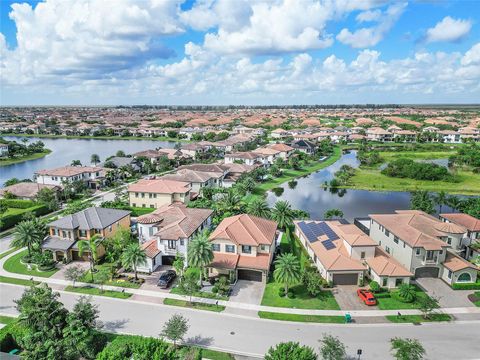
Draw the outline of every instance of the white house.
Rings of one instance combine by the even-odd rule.
[[[79,166],[65,166],[60,168],[45,170],[40,170],[35,173],[35,181],[40,184],[62,186],[63,182],[81,181],[85,182],[89,188],[97,188],[102,183],[107,171],[111,171],[108,169],[99,167]]]

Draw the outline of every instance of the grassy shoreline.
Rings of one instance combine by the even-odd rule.
[[[46,150],[40,153],[36,153],[26,156],[18,158],[10,159],[1,159],[0,162],[0,167],[24,162],[32,160],[34,160],[42,158],[46,156],[52,152],[50,149],[44,149]]]
[[[160,141],[183,142],[192,142],[189,140],[185,139],[171,138],[162,136],[156,137],[146,137],[128,136],[124,137],[120,136],[90,136],[68,135],[63,135],[41,134],[25,134],[8,133],[4,134],[0,134],[0,136],[26,137],[50,138],[55,139],[87,139],[110,140],[143,140]]]

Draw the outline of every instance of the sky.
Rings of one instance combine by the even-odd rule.
[[[0,0],[0,105],[224,105],[313,104],[351,104],[480,103],[480,0],[419,0],[413,1],[357,0],[68,0],[20,1]]]

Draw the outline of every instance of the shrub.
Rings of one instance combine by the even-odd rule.
[[[407,284],[401,284],[396,292],[396,293],[401,301],[407,303],[411,303],[415,301],[416,297],[416,290],[414,286]]]
[[[136,359],[154,359],[171,360],[179,358],[176,350],[163,340],[138,336],[118,336],[99,353],[95,359],[100,360]]]
[[[379,283],[375,281],[371,281],[369,284],[370,290],[375,293],[379,292],[380,290],[381,289]]]
[[[10,208],[25,209],[38,205],[38,204],[33,201],[29,200],[11,199],[2,199],[1,201],[0,199],[0,204],[2,204]]]
[[[13,214],[3,215],[5,216],[0,216],[0,231],[10,228],[14,226],[19,222],[22,221],[24,214],[31,211],[34,215],[38,216],[45,215],[51,211],[44,205],[35,205],[35,206],[27,208]]]
[[[285,297],[285,289],[284,287],[280,287],[278,290],[278,295],[281,297]]]
[[[480,290],[480,281],[479,283],[478,279],[476,283],[456,283],[452,285],[452,288],[455,290]]]
[[[212,293],[217,294],[219,290],[216,286],[213,286],[212,289]]]
[[[19,343],[25,336],[25,328],[21,326],[18,322],[13,322],[3,327],[5,328],[0,329],[0,352],[9,352],[14,349],[20,349]]]
[[[290,300],[291,299],[295,298],[295,293],[294,295],[293,291],[289,290],[291,291],[288,291],[287,296]]]

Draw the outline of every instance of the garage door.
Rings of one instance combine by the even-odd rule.
[[[334,274],[333,277],[333,281],[334,285],[357,285],[358,283],[358,273],[353,273],[355,274]]]
[[[81,257],[80,254],[78,250],[72,250],[72,260],[77,261],[89,261],[89,259],[88,252],[85,251]]]
[[[173,263],[175,260],[175,256],[162,256],[162,265],[173,265]]]
[[[261,282],[262,280],[262,272],[258,271],[250,270],[239,269],[238,271],[238,275],[237,275],[239,280],[243,280],[256,281]]]
[[[417,268],[415,272],[415,276],[418,278],[430,277],[433,278],[438,278],[439,274],[439,268],[435,267],[420,267],[422,268]]]

